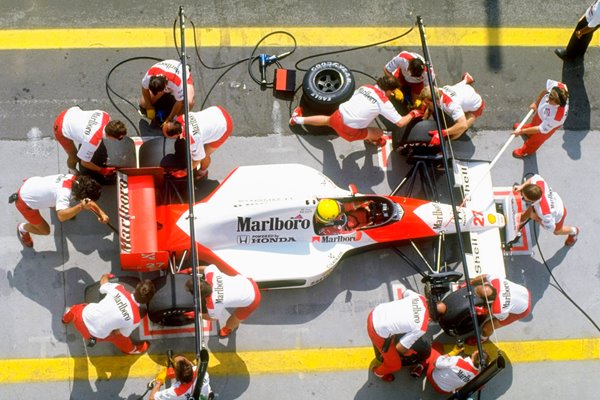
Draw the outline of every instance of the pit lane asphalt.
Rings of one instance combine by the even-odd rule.
[[[509,186],[526,172],[539,171],[562,196],[569,210],[568,222],[583,227],[580,242],[571,250],[562,249],[562,240],[542,232],[539,243],[555,275],[571,295],[595,320],[600,320],[598,285],[600,272],[595,256],[597,216],[582,213],[599,192],[594,173],[599,148],[595,110],[598,102],[592,89],[599,75],[594,61],[598,49],[591,48],[586,65],[564,69],[551,52],[550,48],[501,48],[502,68],[493,69],[494,49],[463,47],[431,49],[437,74],[446,82],[468,68],[477,78],[476,86],[489,104],[486,113],[459,152],[477,158],[492,159],[509,132],[487,130],[519,120],[548,77],[584,75],[578,87],[587,86],[589,104],[582,119],[569,117],[579,130],[561,131],[545,144],[536,158],[523,163],[505,154],[493,172],[495,186]],[[81,340],[71,328],[65,331],[59,321],[64,305],[81,301],[84,286],[107,271],[120,272],[115,237],[87,215],[62,225],[53,222],[53,236],[36,240],[36,254],[22,250],[13,232],[20,215],[11,206],[3,208],[1,233],[5,246],[3,272],[7,278],[0,283],[0,294],[6,309],[14,311],[5,317],[0,352],[2,359],[78,357],[84,356]],[[11,172],[3,178],[0,196],[5,198],[17,188],[23,177],[64,171],[64,156],[51,139],[51,123],[60,110],[74,104],[112,110],[103,93],[103,76],[114,63],[141,52],[124,50],[62,50],[58,51],[2,51],[7,68],[2,71],[4,85],[0,92],[3,103],[0,151],[2,170]],[[267,292],[260,309],[230,341],[209,340],[208,347],[213,352],[291,349],[339,348],[369,345],[364,324],[368,311],[378,303],[389,299],[389,283],[400,280],[413,287],[419,287],[413,272],[389,251],[382,250],[361,254],[343,261],[327,280],[308,290]],[[286,104],[255,88],[242,93],[233,91],[237,83],[252,85],[242,72],[224,81],[224,92],[215,94],[214,102],[235,110],[242,123],[237,123],[235,136],[214,156],[210,179],[222,179],[234,166],[251,163],[299,162],[322,170],[342,187],[354,181],[362,192],[389,193],[407,170],[400,160],[395,159],[393,173],[381,172],[371,148],[343,142],[330,136],[295,136],[287,127]],[[306,397],[323,398],[436,398],[430,388],[424,391],[402,371],[393,385],[379,383],[365,369],[353,372],[319,373],[299,367],[295,375],[254,375],[250,369],[239,375],[215,374],[213,385],[222,398],[255,398],[276,396],[287,399]],[[533,259],[518,257],[507,261],[508,277],[530,288],[535,304],[531,318],[498,331],[501,342],[518,342],[526,340],[598,338],[597,332],[552,288],[537,251]],[[583,351],[596,361],[514,364],[487,386],[484,398],[521,398],[527,396],[596,398],[599,364],[593,348]],[[115,370],[94,369],[96,357],[115,354],[109,345],[92,349],[91,365],[73,364],[73,371],[90,370],[90,379],[37,384],[1,384],[0,398],[26,397],[44,392],[48,398],[134,398],[131,393],[141,394],[146,379],[110,379]],[[365,55],[350,56],[346,64],[377,74],[396,48],[381,48]],[[135,99],[144,66],[136,66],[132,76],[117,77],[117,87]],[[150,358],[159,361],[168,346],[184,352],[194,349],[190,339],[154,344]],[[562,26],[570,28],[585,6],[571,1],[571,18],[561,15]],[[102,201],[115,220],[114,192],[108,188]],[[157,49],[152,55],[175,57],[172,49]],[[252,365],[242,359],[229,361],[230,366]],[[244,56],[249,49],[230,49],[232,55]],[[224,56],[221,49],[208,57]],[[273,358],[271,368],[276,371],[278,360]],[[96,26],[108,26],[101,17]],[[137,363],[126,367],[135,372]],[[438,16],[430,21],[445,21]],[[165,17],[167,27],[173,21]]]

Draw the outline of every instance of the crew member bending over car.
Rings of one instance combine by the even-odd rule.
[[[109,176],[115,173],[115,168],[95,164],[92,159],[104,139],[122,140],[127,134],[127,130],[123,122],[116,120],[110,120],[109,114],[100,110],[84,111],[75,106],[61,112],[55,121],[53,129],[55,137],[68,155],[67,164],[70,173],[77,174],[77,162],[81,165],[83,174],[88,170],[102,176]],[[102,163],[107,163],[105,158]]]
[[[460,389],[480,373],[480,363],[479,352],[475,351],[471,356],[467,356],[461,355],[462,349],[457,347],[447,354],[442,354],[443,346],[441,343],[437,342],[433,344],[430,356],[424,366],[418,365],[417,367],[420,371],[425,370],[427,379],[436,392],[445,395],[449,395]],[[488,354],[484,350],[483,354],[484,366],[489,358]]]
[[[150,393],[149,400],[185,400],[190,399],[193,394],[197,377],[197,368],[192,361],[181,355],[176,355],[169,362],[172,366],[161,371],[154,380],[154,385]],[[211,389],[209,375],[207,371],[204,376],[203,383],[200,393],[200,400],[210,400],[214,398],[214,394]],[[170,387],[160,390],[161,386],[165,384],[166,379],[175,380]]]
[[[374,346],[381,354],[383,361],[381,365],[373,369],[374,374],[384,381],[389,382],[394,380],[394,373],[402,368],[402,357],[427,330],[429,321],[429,315],[426,298],[413,291],[406,288],[398,300],[381,304],[375,307],[368,316],[367,327],[369,336]],[[394,343],[396,335],[402,335],[397,344]]]
[[[516,130],[519,124],[514,123],[514,136],[525,135],[525,142],[522,147],[513,151],[513,157],[521,159],[535,153],[543,143],[551,137],[556,131],[562,127],[567,117],[569,108],[569,93],[565,84],[549,79],[546,83],[546,89],[541,91],[535,102],[530,105],[531,109],[536,111],[531,123],[523,125],[522,130]]]
[[[199,286],[202,305],[202,309],[206,311],[202,318],[209,319],[220,319],[227,308],[237,308],[227,320],[225,325],[219,330],[219,336],[222,338],[228,337],[232,332],[258,308],[261,298],[260,290],[254,280],[245,277],[240,274],[232,276],[221,272],[215,264],[203,267],[199,267],[204,273],[204,279],[199,280]],[[186,283],[186,290],[193,294],[193,280],[189,279]]]
[[[427,74],[429,73],[422,56],[416,53],[406,51],[402,51],[386,64],[384,68],[384,75],[393,76],[399,80],[401,84],[400,90],[403,94],[404,99],[409,103],[412,101],[417,100],[424,87],[429,85]],[[435,83],[435,74],[431,70],[431,78]]]
[[[182,65],[180,61],[174,60],[164,60],[153,65],[146,73],[142,80],[141,97],[139,101],[140,112],[154,122],[161,124],[165,121],[171,121],[177,116],[182,114],[184,110],[184,90],[187,90],[188,107],[191,111],[195,104],[195,95],[192,76],[188,64],[187,73],[187,82],[183,83],[182,72]],[[157,110],[164,113],[165,115],[157,114]]]
[[[106,295],[99,303],[77,304],[67,309],[62,318],[62,324],[68,324],[73,323],[89,346],[93,346],[97,342],[112,342],[118,349],[127,354],[140,354],[146,352],[149,347],[149,341],[134,345],[129,337],[134,330],[140,325],[143,316],[139,306],[148,304],[154,295],[155,289],[153,282],[147,279],[138,283],[133,294],[128,292],[121,284],[110,282],[111,274],[104,274],[101,278],[99,292]]]
[[[491,313],[491,317],[482,325],[481,341],[484,342],[488,340],[494,329],[510,324],[525,317],[530,313],[531,307],[531,298],[529,290],[523,286],[519,285],[508,280],[491,274],[485,274],[472,279],[473,293],[485,301],[485,308]],[[471,337],[465,342],[468,344],[475,344],[475,337]]]
[[[400,88],[400,83],[394,76],[385,76],[377,79],[376,85],[365,85],[358,88],[349,100],[341,104],[338,109],[330,116],[324,115],[302,116],[303,111],[300,106],[295,109],[288,123],[292,126],[297,125],[328,126],[334,129],[339,136],[349,141],[365,140],[377,146],[383,146],[387,143],[382,137],[384,132],[379,128],[369,126],[375,118],[381,115],[399,127],[404,127],[414,118],[422,117],[422,111],[414,109],[403,117],[398,113],[389,99],[393,91]]]
[[[465,73],[459,83],[451,86],[445,86],[440,89],[435,89],[437,95],[438,103],[444,113],[451,117],[454,123],[451,127],[442,130],[442,136],[455,140],[459,138],[466,130],[470,128],[477,118],[482,115],[485,106],[482,98],[474,89],[471,84],[475,81],[469,73]],[[420,98],[427,107],[428,111],[423,118],[427,118],[433,112],[433,105],[431,88],[425,87],[421,93]],[[429,145],[437,146],[441,143],[438,130],[433,130],[429,132],[432,137]]]
[[[30,234],[43,235],[50,235],[50,227],[48,223],[41,215],[39,210],[47,208],[55,208],[58,219],[61,223],[74,218],[83,210],[91,210],[98,216],[98,220],[103,223],[108,223],[109,218],[106,214],[96,203],[101,194],[101,185],[88,176],[81,175],[77,176],[70,174],[61,174],[42,177],[37,176],[26,179],[17,193],[13,193],[9,198],[9,203],[14,203],[19,211],[28,222],[17,224],[17,236],[24,247],[33,247],[33,241]],[[75,205],[71,206],[71,200],[78,201]]]
[[[348,233],[352,232],[370,223],[369,219],[370,215],[369,201],[357,202],[352,201],[343,203],[333,199],[323,199],[318,202],[314,217],[315,225],[315,231],[320,235],[328,235]]]
[[[534,175],[521,185],[516,185],[513,189],[521,194],[523,200],[532,204],[519,216],[519,221],[525,221],[528,219],[532,219],[538,223],[545,229],[551,231],[556,235],[567,235],[565,242],[565,246],[572,246],[577,242],[580,228],[568,226],[564,225],[567,212],[560,197],[546,182],[541,176],[536,174]]]
[[[198,179],[205,178],[208,176],[208,168],[211,162],[211,154],[225,142],[230,135],[233,129],[233,124],[229,113],[221,107],[213,106],[201,111],[189,113],[190,124],[188,128],[191,136],[190,141],[190,149],[192,160],[192,166]],[[178,117],[175,121],[166,121],[163,125],[162,129],[163,133],[166,137],[178,139],[175,145],[175,152],[173,164],[179,168],[185,168],[186,163],[185,140],[185,126],[184,115]]]

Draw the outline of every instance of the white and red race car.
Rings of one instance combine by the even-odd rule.
[[[218,265],[224,271],[235,271],[252,278],[263,288],[295,288],[312,286],[327,277],[346,253],[371,246],[394,245],[404,241],[456,233],[451,205],[412,198],[357,193],[353,190],[342,190],[320,171],[298,164],[239,166],[208,196],[195,204],[193,210],[196,243],[200,260]],[[188,204],[163,201],[168,178],[161,167],[122,169],[118,174],[120,256],[122,269],[142,272],[166,269],[190,247]],[[490,182],[478,190],[487,193],[483,201],[476,196],[463,207],[457,208],[461,230],[471,233],[473,273],[492,272],[504,275],[499,229],[505,225],[505,216],[496,212]],[[367,224],[336,234],[320,234],[314,216],[318,202],[326,197],[343,202],[368,202],[370,213]],[[463,180],[474,182],[477,178],[468,173],[477,169],[467,164],[465,168],[455,167]],[[482,261],[486,255],[493,258],[491,262]]]

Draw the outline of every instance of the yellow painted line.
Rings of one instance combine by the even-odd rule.
[[[374,358],[372,347],[354,347],[348,348],[299,349],[291,350],[253,351],[233,353],[211,353],[208,372],[213,376],[312,373],[352,371],[367,369]],[[165,356],[137,356],[73,357],[63,357],[43,359],[10,359],[0,360],[0,384],[79,380],[142,378],[153,378],[165,363]],[[486,350],[493,356],[500,348],[512,363],[531,363],[536,362],[600,360],[600,338],[586,339],[553,340],[518,342],[502,342],[495,346],[489,343],[485,345]],[[451,346],[446,346],[448,352]],[[469,347],[468,352],[474,349]]]
[[[40,29],[0,30],[0,50],[119,48],[162,48],[174,46],[172,28],[132,28],[111,29],[98,28],[90,29]],[[299,47],[347,47],[360,46],[385,40],[400,35],[410,27],[245,27],[225,28],[213,27],[196,29],[196,38],[200,47],[254,47],[262,37],[272,32],[280,30],[286,31],[294,35]],[[429,46],[529,46],[533,47],[562,46],[566,45],[572,32],[572,28],[512,27],[491,28],[479,27],[425,27]],[[411,33],[401,39],[385,45],[398,46],[421,46],[420,37],[416,28]],[[268,46],[289,48],[293,42],[286,35],[273,35],[262,44]],[[194,43],[193,30],[188,27],[186,31],[186,44],[191,47]],[[596,46],[600,45],[599,35],[595,35],[591,45]]]

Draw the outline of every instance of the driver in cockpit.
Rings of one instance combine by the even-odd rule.
[[[315,227],[316,232],[320,235],[328,235],[350,233],[361,227],[368,225],[370,216],[369,201],[352,201],[343,203],[333,199],[322,199],[318,203],[314,217]]]

